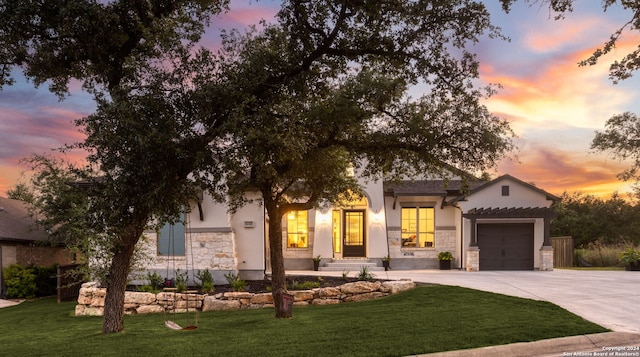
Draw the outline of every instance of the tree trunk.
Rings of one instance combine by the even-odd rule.
[[[134,252],[135,246],[140,236],[134,232],[132,236],[125,236],[121,237],[121,242],[114,249],[114,253],[109,270],[109,274],[107,278],[107,292],[105,297],[103,323],[103,333],[108,333],[121,332],[124,327],[123,319],[124,313],[124,300],[127,281],[132,257]]]
[[[282,214],[275,204],[268,204],[267,202],[266,206],[269,217],[269,229],[268,234],[270,247],[270,251],[272,275],[272,295],[274,300],[275,314],[275,318],[288,318],[292,317],[291,309],[287,309],[284,296],[288,293],[286,287],[286,280],[284,264],[282,237]]]

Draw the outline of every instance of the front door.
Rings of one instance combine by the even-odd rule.
[[[365,210],[345,210],[344,212],[343,247],[343,257],[366,257],[365,216]]]

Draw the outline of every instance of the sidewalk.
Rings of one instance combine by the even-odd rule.
[[[22,300],[17,301],[11,300],[6,300],[0,299],[0,308],[2,308],[16,305],[25,300]]]
[[[416,356],[443,357],[492,357],[496,356],[523,357],[537,356],[541,357],[564,356],[640,356],[640,334],[624,332],[609,332],[605,333],[575,336],[543,340],[534,342],[527,342],[465,350],[453,351]]]

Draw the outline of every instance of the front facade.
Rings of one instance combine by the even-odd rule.
[[[329,269],[335,262],[352,261],[367,261],[382,267],[383,257],[390,256],[392,269],[434,269],[438,267],[437,254],[448,250],[454,257],[452,267],[469,271],[482,270],[550,270],[553,266],[551,245],[549,239],[549,226],[552,213],[549,207],[556,197],[509,175],[487,182],[471,182],[465,191],[461,180],[431,180],[391,182],[370,182],[363,187],[365,196],[360,200],[329,209],[290,212],[283,220],[282,235],[286,270],[312,270],[314,257],[321,257],[320,269]],[[229,273],[238,274],[245,279],[261,279],[270,271],[269,252],[266,235],[269,220],[256,194],[248,193],[255,196],[255,203],[246,206],[234,214],[229,213],[226,206],[206,196],[193,204],[184,225],[166,226],[158,232],[150,231],[146,233],[146,252],[156,259],[149,268],[170,279],[176,270],[184,271],[210,269],[216,281],[224,281],[224,275]]]

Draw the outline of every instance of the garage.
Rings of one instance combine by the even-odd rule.
[[[477,225],[477,242],[479,249],[479,270],[534,270],[534,223],[485,223]]]

